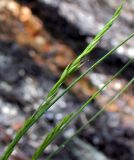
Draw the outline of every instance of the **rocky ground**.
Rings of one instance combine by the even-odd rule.
[[[0,156],[5,147],[12,139],[14,135],[21,127],[26,118],[34,112],[47,94],[50,89],[54,84],[62,71],[67,65],[71,61],[82,51],[87,44],[104,25],[104,24],[111,16],[118,4],[112,1],[85,0],[84,2],[81,0],[54,0],[30,0],[1,0],[0,3]],[[86,129],[56,156],[52,159],[57,160],[63,159],[70,160],[76,159],[81,160],[106,160],[110,159],[121,160],[132,160],[134,156],[134,86],[132,85],[127,92],[120,97],[117,102],[112,104],[97,120]],[[75,87],[52,107],[28,133],[23,139],[17,147],[11,159],[14,160],[29,160],[31,156],[40,143],[44,135],[66,114],[77,108],[90,96],[124,64],[134,55],[134,40],[131,40],[122,47],[89,75],[78,83]],[[133,1],[128,1],[119,20],[103,39],[89,57],[90,61],[83,68],[83,69],[68,79],[60,90],[61,91],[79,74],[106,52],[134,31],[134,14]],[[44,152],[43,159],[50,153],[57,148],[58,144],[71,135],[97,111],[118,91],[126,84],[128,80],[134,76],[134,63],[129,66],[127,70],[106,89],[103,94],[96,98],[92,104],[88,106],[78,119],[73,122],[71,127],[67,129],[62,137],[61,137]]]

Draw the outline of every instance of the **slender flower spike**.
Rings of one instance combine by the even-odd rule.
[[[59,80],[58,81],[53,87],[49,93],[48,96],[49,98],[52,94],[53,96],[57,91],[58,89],[62,84],[68,76],[74,72],[79,69],[82,59],[88,55],[95,47],[101,39],[110,28],[115,21],[119,16],[121,12],[123,5],[124,4],[126,0],[123,0],[122,4],[120,5],[116,11],[113,16],[110,20],[104,27],[95,37],[92,41],[80,55],[70,64],[69,64],[63,72]]]

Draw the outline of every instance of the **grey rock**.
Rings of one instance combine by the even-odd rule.
[[[107,158],[104,154],[100,152],[92,146],[89,144],[83,141],[78,138],[74,138],[70,144],[69,145],[71,153],[75,156],[73,157],[76,157],[77,160],[111,160]]]

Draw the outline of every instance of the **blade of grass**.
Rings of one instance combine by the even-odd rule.
[[[107,104],[108,105],[106,105],[102,108],[89,119],[86,124],[85,124],[76,131],[74,135],[73,135],[60,145],[58,149],[51,153],[46,159],[47,160],[51,160],[51,158],[62,150],[63,147],[64,149],[65,145],[66,145],[75,137],[84,129],[92,122],[104,112],[106,108],[107,108],[115,101],[119,98],[119,96],[123,94],[123,92],[125,92],[129,86],[133,83],[134,83],[134,76],[117,94],[111,98]]]
[[[111,105],[124,91],[125,93],[125,91],[134,81],[134,77],[120,90],[121,91],[117,94],[115,94],[117,95],[113,97],[108,104],[109,105]]]
[[[77,111],[72,113],[70,117],[69,115],[67,120],[60,129],[60,130],[57,131],[57,133],[55,133],[54,137],[51,130],[48,135],[52,138],[49,139],[49,141],[45,141],[47,140],[45,138],[42,144],[41,144],[35,152],[35,153],[32,158],[32,160],[37,160],[39,157],[50,143],[52,143],[56,138],[57,137],[61,134],[64,130],[71,122],[71,121],[77,117],[89,103],[101,93],[105,87],[109,85],[120,73],[124,71],[127,67],[134,59],[130,59],[127,63],[128,64],[126,64],[113,76],[112,77],[109,81],[104,84],[103,87],[94,93],[92,97],[87,100]],[[47,142],[47,144],[45,143]],[[59,123],[58,124],[59,126]],[[56,126],[57,128],[57,125]]]
[[[64,71],[59,80],[50,91],[48,94],[47,98],[46,98],[45,102],[42,103],[34,114],[29,118],[28,119],[24,124],[24,125],[19,131],[16,135],[14,139],[9,145],[1,158],[1,160],[7,160],[9,156],[10,156],[13,151],[14,148],[19,141],[23,136],[25,134],[26,134],[29,129],[49,108],[54,104],[53,99],[54,98],[56,94],[58,89],[67,77],[76,70],[80,67],[80,62],[96,45],[103,36],[109,29],[113,23],[119,16],[122,8],[125,1],[126,0],[123,0],[122,4],[120,5],[111,19],[105,26],[98,34],[84,51],[81,55],[76,58]]]

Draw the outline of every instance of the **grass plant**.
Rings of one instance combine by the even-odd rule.
[[[125,0],[123,0],[119,7],[117,9],[112,17],[104,27],[95,37],[82,53],[65,68],[59,79],[52,88],[43,102],[38,108],[33,115],[26,120],[23,126],[17,133],[12,141],[7,147],[1,158],[1,160],[8,160],[9,157],[12,153],[15,147],[23,136],[27,133],[30,128],[38,121],[47,110],[63,96],[81,79],[99,64],[102,62],[113,53],[121,46],[125,43],[131,38],[134,37],[134,33],[132,34],[126,39],[117,46],[115,47],[96,62],[89,68],[77,78],[60,94],[58,92],[59,89],[66,79],[81,67],[83,59],[88,55],[90,54],[93,49],[94,49],[101,39],[105,34],[111,27],[112,25],[117,19],[120,15],[123,6],[125,2]],[[104,88],[110,84],[122,71],[126,69],[129,64],[133,62],[133,59],[130,59],[127,64],[120,69],[108,82],[106,82],[104,86],[96,92],[77,110],[65,116],[48,134],[41,145],[36,151],[32,158],[32,160],[37,160],[47,146],[55,140],[66,128],[71,122],[74,118],[76,118],[91,101],[102,92]],[[118,98],[118,94],[117,97],[114,98]],[[102,112],[101,109],[100,112]]]

